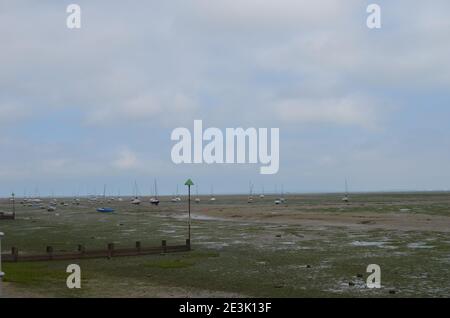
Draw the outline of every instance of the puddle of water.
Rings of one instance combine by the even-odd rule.
[[[176,230],[159,230],[159,232],[166,233],[167,234],[176,233]]]
[[[352,244],[350,245],[356,246],[369,247],[373,246],[380,247],[380,248],[385,246],[383,245],[387,243],[385,242],[380,242],[374,241],[376,242],[362,241],[354,241],[350,243]]]
[[[426,245],[426,243],[424,242],[416,242],[414,243],[410,243],[406,246],[409,248],[414,249],[430,249],[434,248],[434,246]]]
[[[202,245],[206,245],[210,247],[219,248],[219,249],[221,248],[228,247],[229,245],[228,243],[216,242],[199,242],[195,244]]]

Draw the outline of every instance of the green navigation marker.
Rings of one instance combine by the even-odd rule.
[[[192,185],[194,185],[193,181],[189,178],[185,183],[186,186],[188,186],[188,237],[190,243],[191,235],[191,196],[190,189]]]

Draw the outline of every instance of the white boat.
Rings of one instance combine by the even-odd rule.
[[[120,194],[120,189],[119,189],[117,197],[117,201],[120,202],[124,201],[123,200],[123,199]]]
[[[279,200],[282,202],[280,203],[285,203],[286,201],[286,199],[284,197],[284,187],[282,184],[281,189],[281,196]]]
[[[195,203],[200,203],[200,199],[198,193],[198,187],[196,184],[196,194]]]
[[[347,179],[345,179],[345,193],[343,198],[342,199],[343,202],[347,203],[349,202],[349,198],[348,189]]]
[[[156,179],[154,181],[154,198],[153,196],[150,200],[150,203],[153,205],[159,205],[160,202],[158,198],[157,192],[157,188]]]
[[[210,201],[216,201],[216,199],[214,195],[213,186],[211,186],[211,196]]]
[[[178,184],[177,186],[176,193],[176,197],[175,198],[176,202],[181,202],[181,197],[179,197],[178,190]]]
[[[140,205],[141,201],[138,197],[138,189],[136,181],[135,180],[133,192],[134,192],[134,199],[131,200],[131,204],[136,205]]]
[[[171,200],[171,202],[175,203],[180,202],[181,202],[181,198],[178,193],[178,186],[177,184],[176,192],[173,196]]]
[[[253,203],[253,185],[250,181],[249,183],[249,194],[247,203]]]

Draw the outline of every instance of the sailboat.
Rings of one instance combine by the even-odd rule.
[[[250,180],[249,185],[249,193],[248,202],[249,204],[253,202],[253,185]]]
[[[216,199],[214,195],[213,186],[211,186],[211,196],[210,201],[216,201]]]
[[[49,212],[52,212],[56,210],[57,202],[57,201],[55,197],[53,190],[51,196],[52,197],[47,208],[48,213]]]
[[[286,201],[286,199],[284,197],[284,187],[282,184],[281,189],[281,195],[280,199],[281,203],[285,203]]]
[[[109,213],[114,212],[114,209],[109,207],[100,207],[102,208],[97,208],[97,212],[105,213]],[[106,184],[104,185],[103,202],[106,202]]]
[[[153,205],[159,205],[160,202],[158,198],[157,190],[157,186],[156,179],[154,181],[154,194],[155,196],[150,199],[150,203]]]
[[[180,202],[181,200],[180,196],[179,198],[178,190],[178,186],[177,184],[176,193],[176,197],[175,198],[177,202]]]
[[[198,185],[196,185],[196,194],[195,203],[200,203],[200,199],[198,193]]]
[[[138,189],[136,181],[135,180],[134,189],[134,199],[132,199],[131,204],[135,205],[139,205],[141,202],[141,200],[139,200],[138,195]]]
[[[181,200],[180,196],[179,198],[178,189],[178,184],[176,188],[176,193],[171,200],[171,202],[175,202],[174,203],[182,201]]]
[[[120,194],[120,190],[119,188],[118,193],[117,201],[122,202],[123,200]]]
[[[349,202],[349,198],[348,189],[347,179],[345,179],[345,193],[343,198],[342,199],[343,202],[347,203]]]
[[[260,195],[259,194],[259,198],[261,198],[261,199],[265,197],[264,190],[264,185],[262,188],[262,191]]]
[[[277,197],[274,202],[275,204],[276,205],[282,204],[281,203],[281,199],[278,197]],[[276,184],[275,187],[275,193],[278,193],[278,189]]]

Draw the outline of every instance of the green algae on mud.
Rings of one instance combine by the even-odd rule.
[[[372,228],[370,224],[360,227],[335,226],[261,222],[254,222],[229,215],[230,219],[210,218],[192,220],[192,252],[120,258],[30,263],[4,263],[5,280],[19,291],[49,297],[154,297],[194,295],[241,295],[256,297],[450,297],[450,233],[435,231],[399,231],[394,229]],[[158,244],[164,239],[170,244],[184,243],[187,233],[184,204],[172,204],[161,199],[161,207],[146,205],[135,207],[126,202],[112,202],[117,212],[108,216],[95,212],[95,205],[85,202],[78,206],[58,207],[57,213],[28,207],[18,207],[16,221],[0,221],[0,228],[6,234],[2,247],[5,254],[14,245],[23,253],[44,252],[47,245],[52,245],[56,251],[72,251],[81,243],[87,248],[105,248],[111,241],[119,247],[132,247],[137,240],[148,246]],[[385,215],[407,207],[413,216],[417,210],[422,214],[445,216],[445,207],[449,205],[449,194],[388,194],[364,195],[353,199],[349,207],[334,203],[332,195],[319,195],[288,197],[289,207],[322,211],[326,215],[344,209],[358,209],[362,217],[367,213]],[[201,203],[193,207],[194,212],[203,213],[208,210],[231,208],[244,214],[248,208],[244,197],[219,197],[215,204]],[[80,264],[82,271],[82,289],[76,291],[67,289],[65,268],[72,263]],[[381,265],[382,274],[382,289],[372,290],[365,287],[366,266],[373,263]],[[257,201],[252,208],[268,214],[274,209],[271,200]],[[6,210],[8,202],[0,202],[0,209]],[[396,295],[389,294],[389,290],[396,290]],[[281,206],[276,211],[283,211]]]

